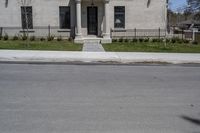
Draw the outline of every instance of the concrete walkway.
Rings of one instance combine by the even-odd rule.
[[[108,63],[120,63],[124,64],[129,63],[170,63],[174,64],[195,63],[199,63],[200,65],[200,54],[179,53],[153,53],[133,52],[79,52],[59,51],[44,51],[24,50],[0,50],[0,62],[40,62],[44,63],[48,62],[55,63],[78,62],[94,63],[98,62],[103,63],[101,62]]]
[[[84,43],[83,47],[83,51],[88,52],[105,52],[105,51],[102,45],[98,42],[87,42],[85,43]]]

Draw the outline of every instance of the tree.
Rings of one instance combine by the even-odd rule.
[[[5,7],[9,6],[8,5],[8,0],[5,0]]]
[[[193,10],[195,12],[199,12],[200,10],[200,0],[187,0],[188,4],[192,11]]]
[[[27,38],[28,36],[29,31],[28,33],[28,31],[30,27],[29,25],[32,20],[30,19],[33,19],[28,17],[28,15],[32,12],[25,7],[29,6],[30,6],[30,5],[32,1],[33,0],[18,0],[18,2],[21,7],[22,14],[23,16],[21,17],[24,17],[24,20],[21,20],[25,22],[21,22],[25,24],[23,25],[22,23],[22,28],[24,32],[24,34]],[[25,31],[26,28],[26,33]]]
[[[147,0],[147,7],[149,7],[151,2],[151,0]]]
[[[25,20],[22,19],[23,23],[22,21],[23,36],[24,39],[25,37],[27,41],[27,45],[30,45],[28,44],[29,30],[30,26],[29,25],[31,21],[32,23],[32,18],[31,18],[27,16],[31,13],[33,13],[25,7],[29,6],[30,6],[30,5],[32,1],[33,0],[18,0],[18,4],[21,6],[22,16]],[[25,21],[25,26],[24,24]],[[25,30],[26,28],[26,32]]]
[[[184,8],[186,9],[183,11],[183,16],[185,21],[186,20],[190,19],[192,15],[192,11],[188,8]]]
[[[194,19],[196,20],[200,20],[200,0],[187,0],[189,8],[194,14]]]

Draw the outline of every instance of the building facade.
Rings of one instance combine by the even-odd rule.
[[[3,27],[3,33],[14,35],[20,33],[26,29],[34,36],[47,36],[48,32],[56,36],[62,35],[67,37],[72,36],[75,38],[75,42],[83,43],[84,39],[93,38],[100,38],[102,43],[107,43],[111,42],[111,30],[116,30],[123,31],[134,29],[166,29],[167,7],[166,9],[167,0],[1,0],[0,7],[0,27]],[[46,27],[50,27],[49,29]]]

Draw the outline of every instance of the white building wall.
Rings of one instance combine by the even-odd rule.
[[[151,0],[151,3],[149,7],[147,7],[147,0],[110,0],[110,6],[109,17],[110,25],[113,30],[114,26],[114,6],[125,6],[125,29],[135,29],[133,28],[142,29],[159,29],[157,28],[165,29],[166,25],[166,0]],[[33,12],[33,27],[42,26],[49,26],[47,25],[55,26],[59,26],[59,6],[71,6],[71,28],[73,29],[76,24],[76,19],[75,0],[30,0],[33,2],[28,6],[32,6]],[[21,10],[19,0],[9,0],[8,6],[9,7],[5,8],[5,0],[0,0],[0,27],[21,27]],[[103,0],[94,0],[94,1],[98,7],[98,33],[99,37],[103,32],[104,16],[104,4]],[[84,0],[80,3],[82,4],[82,32],[85,37],[87,34],[87,7],[91,3]],[[40,34],[35,32],[34,34]]]
[[[21,10],[19,5],[17,1],[18,0],[9,0],[7,8],[5,6],[5,0],[1,0],[0,3],[0,27],[16,27],[21,26],[21,12],[20,12]]]
[[[51,29],[52,36],[53,35],[59,36],[60,35],[65,36],[69,36],[70,34],[71,33],[66,33],[66,31],[62,32],[62,30],[59,31],[59,6],[70,6],[71,12],[71,28],[74,29],[75,23],[75,7],[74,0],[31,0],[31,3],[30,3],[24,6],[32,6],[33,23],[33,27],[38,29],[36,30],[32,30],[35,32],[31,32],[30,35],[39,36],[47,36],[48,34],[48,24],[52,27],[57,27],[57,29]],[[8,1],[8,5],[9,6],[5,7],[5,0],[1,0],[0,5],[0,27],[11,27],[9,28],[4,28],[3,33],[12,36],[16,35],[20,33],[19,31],[22,31],[21,26],[21,6],[23,5],[20,1],[22,0],[10,0]],[[15,26],[16,27],[18,28],[16,30]]]
[[[111,28],[114,28],[114,6],[125,6],[125,29],[135,29],[133,28],[142,29],[159,29],[157,28],[165,29],[166,23],[165,17],[166,15],[165,10],[166,12],[166,0],[152,0],[148,8],[147,5],[147,1],[149,0],[110,0],[110,15],[109,13],[110,19],[110,24]]]
[[[71,23],[73,27],[75,23],[74,15],[75,17],[75,5],[73,0],[31,0],[31,3],[28,5],[26,6],[32,6],[33,18],[33,26],[45,26],[49,25],[54,26],[59,26],[59,6],[71,6],[71,14],[72,12],[71,19]],[[12,27],[21,26],[21,9],[22,3],[21,5],[20,0],[9,0],[8,5],[8,7],[5,7],[5,0],[1,0],[0,5],[0,26],[5,27]]]

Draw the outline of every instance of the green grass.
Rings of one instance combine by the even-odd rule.
[[[17,40],[16,41],[10,40],[5,41],[1,40],[0,41],[0,49],[4,49],[17,50],[48,50],[65,51],[81,51],[82,49],[82,44],[74,44],[73,42],[65,41],[67,40],[59,41],[54,40],[52,41],[28,41],[28,43],[27,45],[27,41]]]
[[[176,44],[168,43],[167,43],[166,47],[165,44],[163,43],[142,42],[138,43],[140,42],[135,43],[133,42],[114,42],[110,44],[103,44],[103,46],[106,51],[121,52],[161,52],[178,53],[200,53],[200,44],[196,45],[191,44],[187,44],[181,43],[183,44],[175,43]]]

